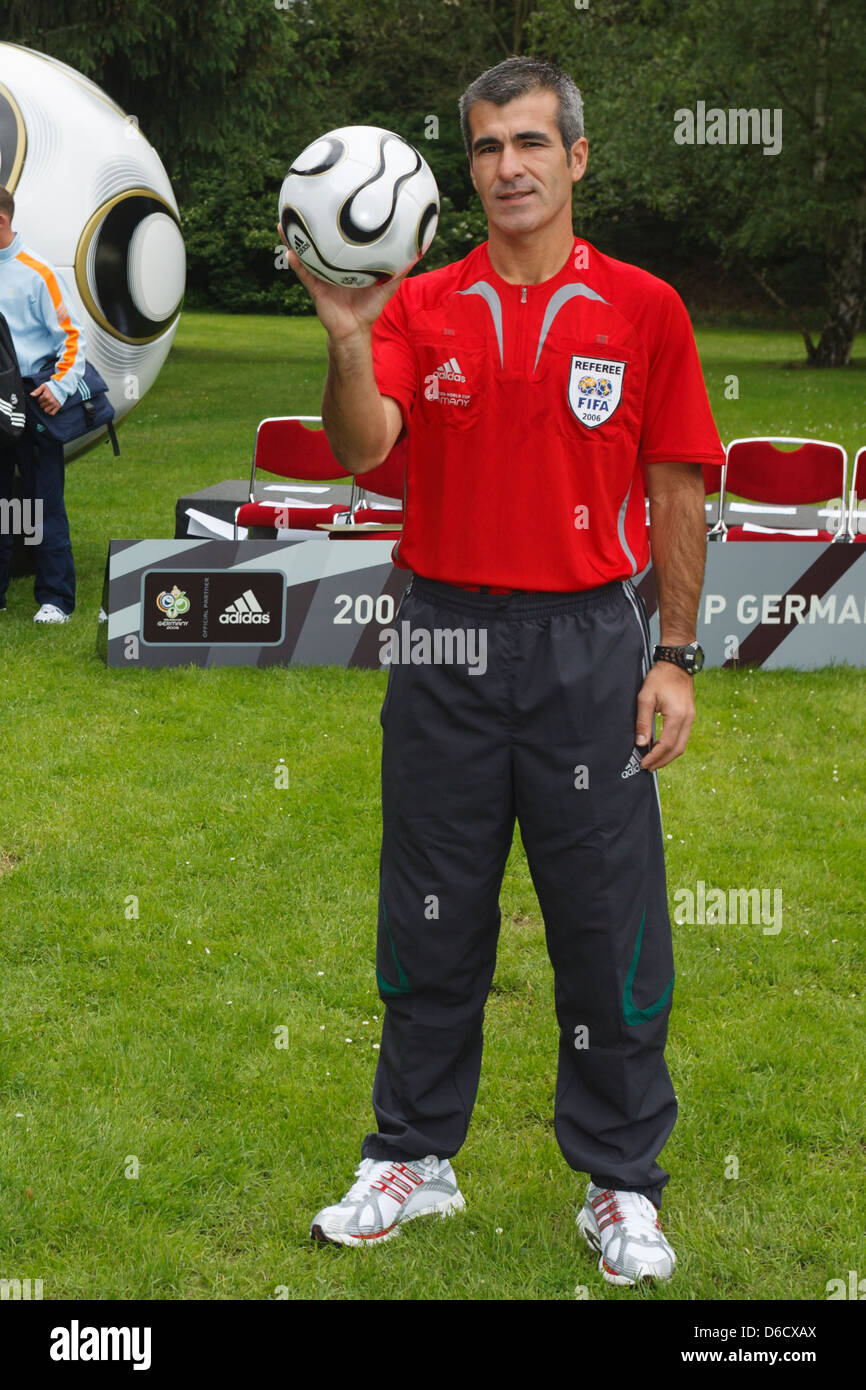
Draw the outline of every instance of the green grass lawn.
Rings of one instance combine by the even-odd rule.
[[[0,807],[0,1278],[42,1278],[45,1298],[392,1299],[574,1299],[576,1290],[596,1299],[825,1299],[828,1280],[866,1274],[863,1065],[863,778],[864,676],[856,670],[703,673],[689,752],[661,774],[670,893],[693,886],[780,889],[784,915],[777,935],[756,926],[676,925],[677,981],[668,1056],[681,1117],[661,1160],[671,1173],[663,1217],[680,1264],[671,1285],[638,1292],[608,1288],[576,1233],[573,1214],[586,1184],[563,1163],[552,1132],[556,1032],[542,922],[518,834],[505,878],[500,959],[487,1013],[485,1068],[470,1136],[455,1165],[468,1210],[450,1222],[417,1222],[381,1250],[313,1249],[307,1234],[311,1214],[346,1191],[371,1117],[369,1101],[381,1015],[372,966],[379,840],[380,672],[323,669],[105,670],[95,655],[96,622],[109,537],[172,535],[175,496],[244,472],[259,417],[319,410],[325,343],[317,322],[188,314],[158,383],[122,428],[120,461],[102,446],[69,466],[68,499],[79,580],[79,609],[66,627],[34,629],[31,580],[15,581],[1,622],[4,792]],[[840,439],[851,451],[866,440],[863,361],[841,373],[784,368],[800,354],[796,335],[717,330],[697,335],[721,436],[780,431]],[[725,376],[739,375],[739,401],[724,400]],[[275,785],[281,758],[290,767],[288,789]]]

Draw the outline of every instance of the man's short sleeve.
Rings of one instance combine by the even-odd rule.
[[[408,428],[408,421],[414,404],[417,388],[417,369],[415,356],[409,340],[403,294],[404,286],[401,286],[372,326],[371,339],[374,373],[380,394],[394,398],[400,406],[404,429]]]
[[[648,376],[640,450],[641,463],[648,464],[663,462],[690,462],[720,466],[724,463],[724,453],[711,412],[691,324],[685,305],[672,287],[665,285],[666,293],[659,306],[654,340],[648,344],[649,354]]]

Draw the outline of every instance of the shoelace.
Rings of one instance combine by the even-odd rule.
[[[377,1161],[369,1158],[361,1160],[356,1172],[356,1181],[347,1194],[345,1201],[353,1200],[361,1197],[366,1189],[368,1189],[375,1175],[373,1170],[377,1167]]]
[[[394,1165],[389,1160],[374,1160],[369,1157],[361,1161],[356,1171],[357,1180],[353,1185],[344,1200],[347,1202],[357,1200],[366,1195],[372,1185],[393,1169]],[[421,1161],[418,1161],[417,1167],[421,1168]]]
[[[609,1225],[625,1221],[631,1216],[654,1219],[655,1227],[661,1230],[655,1207],[649,1200],[638,1193],[605,1190],[591,1200],[598,1222],[599,1231],[606,1229]],[[645,1209],[644,1202],[652,1209],[652,1215]]]

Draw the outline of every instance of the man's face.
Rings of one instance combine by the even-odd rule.
[[[472,158],[469,171],[491,226],[507,233],[528,233],[546,226],[567,207],[570,220],[572,187],[585,173],[588,145],[586,139],[575,141],[569,166],[557,124],[558,100],[554,91],[535,90],[502,106],[486,101],[476,102],[469,111]]]

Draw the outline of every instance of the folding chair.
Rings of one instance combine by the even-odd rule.
[[[722,501],[724,482],[725,464],[718,466],[702,464],[702,473],[706,498],[711,500],[714,495],[718,498],[715,519],[707,521],[707,541],[719,539],[722,522]],[[712,505],[710,500],[710,509]]]
[[[866,446],[859,449],[854,459],[852,485],[848,514],[849,520],[849,536],[853,542],[866,543]]]
[[[251,469],[249,500],[235,512],[234,535],[237,540],[239,527],[263,528],[275,532],[280,529],[298,529],[316,532],[320,524],[357,524],[369,518],[358,515],[373,510],[377,521],[402,525],[402,507],[370,507],[366,493],[369,489],[402,499],[406,457],[406,441],[400,441],[382,464],[362,475],[354,475],[342,467],[332,453],[325,431],[306,428],[306,423],[322,423],[319,416],[267,417],[258,425]],[[321,506],[292,505],[284,502],[266,502],[256,496],[257,476],[260,470],[288,479],[314,481],[330,481],[336,478],[351,478],[352,484],[348,505],[338,503]],[[361,533],[385,537],[385,533]],[[384,484],[391,490],[385,493]]]
[[[400,539],[405,501],[406,470],[408,459],[408,443],[405,437],[396,443],[385,460],[374,468],[358,475],[353,475],[353,493],[354,503],[349,512],[337,518],[341,530],[332,533],[331,538],[337,539],[350,537],[383,540]],[[352,528],[370,523],[393,526],[397,529],[368,532],[353,532]],[[369,491],[390,499],[399,499],[399,505],[388,506],[380,503],[370,503],[367,495]]]
[[[824,441],[784,437],[734,439],[727,447],[720,497],[719,518],[715,529],[723,541],[759,540],[764,541],[807,541],[832,542],[848,540],[846,515],[847,453],[840,445]],[[727,496],[732,493],[747,503],[760,503],[778,507],[821,504],[829,499],[840,499],[838,525],[836,529],[774,526],[764,526],[757,523],[729,524],[730,508]],[[785,445],[797,446],[789,451],[779,448]]]

